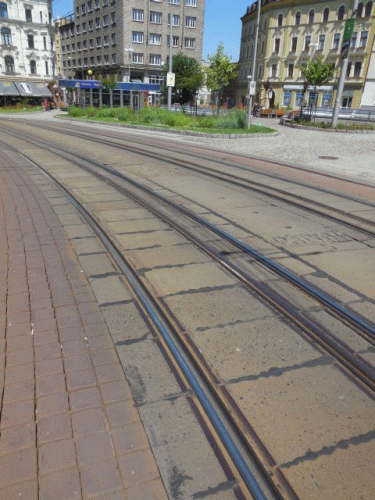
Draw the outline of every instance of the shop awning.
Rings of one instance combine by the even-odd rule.
[[[14,95],[19,96],[19,92],[17,88],[12,81],[9,81],[3,80],[1,81],[0,82],[0,95]]]
[[[21,96],[34,97],[49,97],[52,95],[45,83],[27,82],[14,82]]]

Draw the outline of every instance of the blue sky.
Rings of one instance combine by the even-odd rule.
[[[203,58],[207,60],[207,55],[211,55],[215,53],[219,43],[222,42],[226,53],[231,56],[233,62],[238,61],[240,46],[241,23],[240,19],[245,13],[247,8],[255,0],[206,0],[204,37]],[[58,16],[62,17],[73,12],[73,0],[53,0],[53,18]]]

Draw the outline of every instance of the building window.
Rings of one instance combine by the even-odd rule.
[[[271,71],[271,77],[276,78],[277,76],[277,64],[272,64]]]
[[[76,33],[79,34],[80,32],[80,26],[78,23],[76,26]]]
[[[97,64],[100,65],[101,65],[102,60],[102,56],[100,55],[98,55],[97,58]]]
[[[34,75],[35,75],[37,71],[36,68],[36,61],[34,60],[30,60],[30,73]]]
[[[354,69],[354,77],[358,77],[357,78],[361,76],[362,62],[355,62]]]
[[[105,35],[103,38],[103,45],[106,46],[104,47],[109,46],[109,35]]]
[[[351,73],[352,63],[349,61],[347,66],[346,77],[349,78]]]
[[[0,18],[7,19],[8,17],[7,4],[2,2],[0,2]]]
[[[48,61],[45,61],[45,75],[49,75],[49,70]]]
[[[82,44],[83,46],[83,50],[87,50],[87,40],[83,40]]]
[[[361,34],[359,45],[360,48],[365,48],[367,43],[368,35],[368,31],[362,31]]]
[[[325,36],[326,35],[322,34],[320,36],[319,34],[318,50],[324,50],[325,40]]]
[[[84,22],[82,24],[82,32],[85,33],[86,33],[87,29],[87,24],[88,23]]]
[[[321,103],[321,107],[325,108],[329,108],[331,105],[332,97],[332,93],[324,93],[322,97]]]
[[[341,5],[338,11],[338,20],[342,20],[344,19],[345,11],[345,6],[343,5]]]
[[[186,38],[186,36],[184,41],[185,43],[185,48],[192,49],[196,48],[195,47],[195,38]]]
[[[363,14],[363,3],[359,3],[357,9],[356,16],[357,18],[361,18]]]
[[[297,47],[298,37],[293,37],[292,39],[291,50],[292,52],[296,52],[297,51]]]
[[[196,17],[186,16],[185,21],[185,26],[191,28],[195,28],[196,26]]]
[[[111,36],[111,41],[112,45],[116,45],[117,41],[116,33],[113,33]]]
[[[277,54],[279,53],[280,45],[280,38],[275,38],[274,49],[274,53]]]
[[[114,25],[115,25],[116,21],[116,12],[112,12],[111,15],[111,24]]]
[[[144,11],[139,9],[133,9],[132,12],[132,19],[133,21],[142,22],[144,21]]]
[[[301,104],[304,98],[304,94],[302,92],[298,92],[296,93],[295,106],[298,107],[301,105]]]
[[[295,23],[296,25],[300,25],[301,19],[301,13],[299,12],[297,12],[295,16]]]
[[[278,16],[278,26],[281,27],[283,23],[283,16],[284,15],[280,14]]]
[[[89,45],[90,49],[93,49],[94,47],[94,41],[91,37],[91,39],[89,39]]]
[[[171,4],[178,5],[180,4],[180,0],[168,0],[168,3]]]
[[[28,42],[28,48],[30,49],[34,49],[34,37],[33,35],[29,35],[27,36]]]
[[[101,37],[97,37],[96,40],[96,47],[99,48],[101,47]]]
[[[156,65],[160,66],[161,64],[161,55],[157,54],[150,54],[149,59],[150,65]]]
[[[104,65],[109,65],[109,55],[105,54],[107,55],[104,55]]]
[[[95,26],[96,28],[100,28],[100,19],[99,17],[95,19]]]
[[[327,22],[329,19],[329,13],[330,9],[328,7],[324,9],[323,14],[323,22]]]
[[[309,13],[309,24],[313,24],[314,22],[314,18],[315,14],[314,10],[310,10]]]
[[[134,53],[133,51],[133,63],[138,64],[143,64],[144,58],[144,57],[143,53]]]
[[[77,51],[81,51],[81,42],[77,42]]]
[[[283,101],[283,107],[287,107],[291,105],[292,92],[284,92]]]
[[[93,56],[91,56],[90,59],[90,66],[94,66],[95,62],[95,60]]]
[[[93,5],[92,0],[89,0],[88,3],[88,12],[91,13],[93,9]]]
[[[172,40],[173,47],[178,47],[179,45],[179,36],[174,36],[173,35]],[[167,45],[169,48],[170,44],[170,37],[171,36],[167,35]]]
[[[108,26],[109,22],[109,18],[108,15],[104,15],[103,18],[103,25],[104,27]]]
[[[40,11],[40,24],[43,24],[43,13],[44,12]]]
[[[163,36],[159,34],[155,34],[151,33],[149,38],[150,44],[155,45],[161,45],[162,37]]]
[[[152,84],[162,84],[164,81],[164,77],[161,75],[149,75],[149,83]]]
[[[132,41],[135,43],[143,43],[144,41],[144,36],[143,32],[137,32],[133,31],[132,34]]]
[[[32,22],[32,13],[31,9],[25,9],[25,16],[26,22]]]
[[[305,42],[304,51],[308,51],[309,50],[309,46],[311,42],[311,36],[306,36],[305,38]]]
[[[1,41],[2,45],[9,46],[13,45],[12,44],[11,30],[8,28],[4,28],[1,28]]]
[[[84,4],[82,4],[81,9],[82,14],[86,14],[86,5]]]
[[[374,4],[370,1],[366,4],[365,13],[365,17],[370,17],[372,12],[372,4]]]
[[[336,50],[339,48],[340,42],[340,37],[341,37],[340,33],[336,33],[334,34],[333,43],[333,49]]]
[[[196,0],[185,0],[185,5],[189,7],[196,7]]]
[[[116,57],[116,53],[113,53],[112,56],[112,64],[116,64],[117,60]]]
[[[150,11],[150,23],[157,24],[162,24],[162,13],[158,12]]]
[[[6,73],[15,73],[14,59],[10,56],[7,56],[4,58],[5,62],[5,69]]]
[[[291,62],[288,66],[288,76],[289,78],[293,78],[294,68],[294,64],[292,63]]]
[[[355,49],[356,47],[357,36],[357,32],[353,32],[352,37],[350,43],[350,48],[351,48]]]
[[[99,9],[100,7],[100,0],[95,0],[95,9]]]
[[[180,24],[180,16],[178,15],[173,15],[173,26],[179,26]],[[168,14],[168,25],[170,25],[170,14]]]
[[[93,20],[89,20],[89,31],[93,31]]]

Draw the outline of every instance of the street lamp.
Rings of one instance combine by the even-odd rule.
[[[260,15],[261,5],[261,1],[259,0],[257,2],[257,15],[256,26],[255,39],[253,55],[252,73],[254,80],[251,87],[251,75],[248,76],[249,83],[249,102],[248,117],[247,126],[250,130],[251,123],[252,101],[252,97],[256,92],[256,71],[257,55],[257,51],[259,35]],[[250,94],[250,87],[252,91]]]
[[[128,74],[128,82],[130,82],[131,72],[131,51],[132,53],[134,49],[132,48],[125,48],[124,51],[127,52],[128,52],[128,63],[129,67]]]

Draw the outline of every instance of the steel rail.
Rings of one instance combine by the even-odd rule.
[[[208,418],[222,441],[229,455],[236,466],[246,486],[255,500],[269,500],[269,496],[263,490],[247,462],[242,455],[231,435],[210,400],[198,379],[191,369],[171,335],[168,326],[168,321],[161,312],[152,296],[133,270],[121,253],[98,223],[75,197],[58,181],[46,170],[22,153],[18,153],[30,162],[44,174],[77,210],[98,237],[126,279],[137,298],[159,332],[178,364],[186,379],[192,388],[198,400],[204,409]],[[274,490],[275,486],[271,481],[271,488]],[[267,476],[267,483],[272,480]]]
[[[375,228],[375,222],[357,215],[345,212],[342,210],[308,198],[299,195],[238,176],[215,170],[209,167],[205,167],[182,160],[178,160],[174,157],[168,156],[164,154],[145,152],[144,149],[139,149],[132,146],[122,145],[109,141],[96,138],[91,138],[86,135],[63,131],[65,135],[72,135],[75,137],[80,137],[94,142],[137,153],[154,159],[163,160],[209,177],[214,178],[257,193],[288,204],[300,209],[317,214],[340,224],[344,224],[350,228],[371,236],[375,236],[375,230],[371,230],[367,228],[356,225],[351,222],[344,220],[345,218],[353,220],[361,224],[367,225]],[[260,175],[264,175],[281,180],[284,182],[291,182],[324,192],[368,206],[375,207],[375,204],[363,201],[349,196],[345,196],[325,189],[309,186],[305,184],[283,179],[279,177],[259,172],[254,172]],[[332,212],[342,216],[344,219],[334,216],[327,212]],[[224,165],[229,166],[233,165],[220,161]],[[240,169],[244,167],[236,165],[236,168]],[[300,202],[294,201],[292,198],[300,200]],[[39,128],[48,128],[42,126]]]

